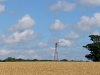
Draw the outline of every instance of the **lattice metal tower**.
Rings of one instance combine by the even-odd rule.
[[[58,61],[58,52],[57,51],[58,43],[55,43],[55,48],[54,57],[54,61]]]

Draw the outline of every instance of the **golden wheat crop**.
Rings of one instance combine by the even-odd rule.
[[[0,65],[0,75],[100,75],[100,63],[94,62],[1,62]]]

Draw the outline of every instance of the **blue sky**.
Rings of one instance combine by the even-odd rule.
[[[89,43],[91,43],[90,39],[88,36],[92,34],[96,35],[100,35],[100,29],[99,31],[100,25],[100,0],[94,1],[96,0],[0,0],[0,59],[4,59],[11,56],[11,57],[27,59],[54,59],[54,57],[55,43],[58,42],[59,44],[58,51],[59,59],[78,60],[87,60],[84,56],[90,52],[81,46],[83,46]]]

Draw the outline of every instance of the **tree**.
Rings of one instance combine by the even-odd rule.
[[[38,59],[34,59],[33,61],[40,61]]]
[[[59,60],[62,61],[69,61],[66,59],[61,59],[63,60]]]
[[[10,61],[8,62],[16,61],[16,59],[11,57],[9,57],[4,60],[6,61]]]
[[[91,35],[88,37],[92,38],[90,40],[94,42],[86,45],[87,46],[82,46],[85,48],[89,50],[90,52],[91,53],[84,56],[89,60],[91,60],[95,62],[99,62],[100,60],[100,36],[98,35]]]
[[[24,61],[22,60],[24,59],[21,58],[17,59],[17,61]]]

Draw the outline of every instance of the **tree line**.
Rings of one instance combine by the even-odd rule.
[[[50,60],[46,59],[42,60],[34,59],[24,59],[20,58],[18,59],[11,57],[9,57],[3,60],[0,60],[0,62],[29,62],[42,61],[53,61],[55,60]],[[64,61],[67,62],[90,62],[88,61],[76,60],[71,60],[63,59],[61,60],[57,60],[60,62]]]
[[[50,60],[44,59],[44,60],[32,59],[24,59],[20,58],[18,59],[11,57],[9,57],[3,60],[0,60],[0,62],[26,62],[24,61],[28,62],[27,61],[29,62],[32,61],[30,62],[35,61],[53,61],[55,60]],[[66,59],[61,59],[63,60],[58,60],[61,61],[69,61]]]

